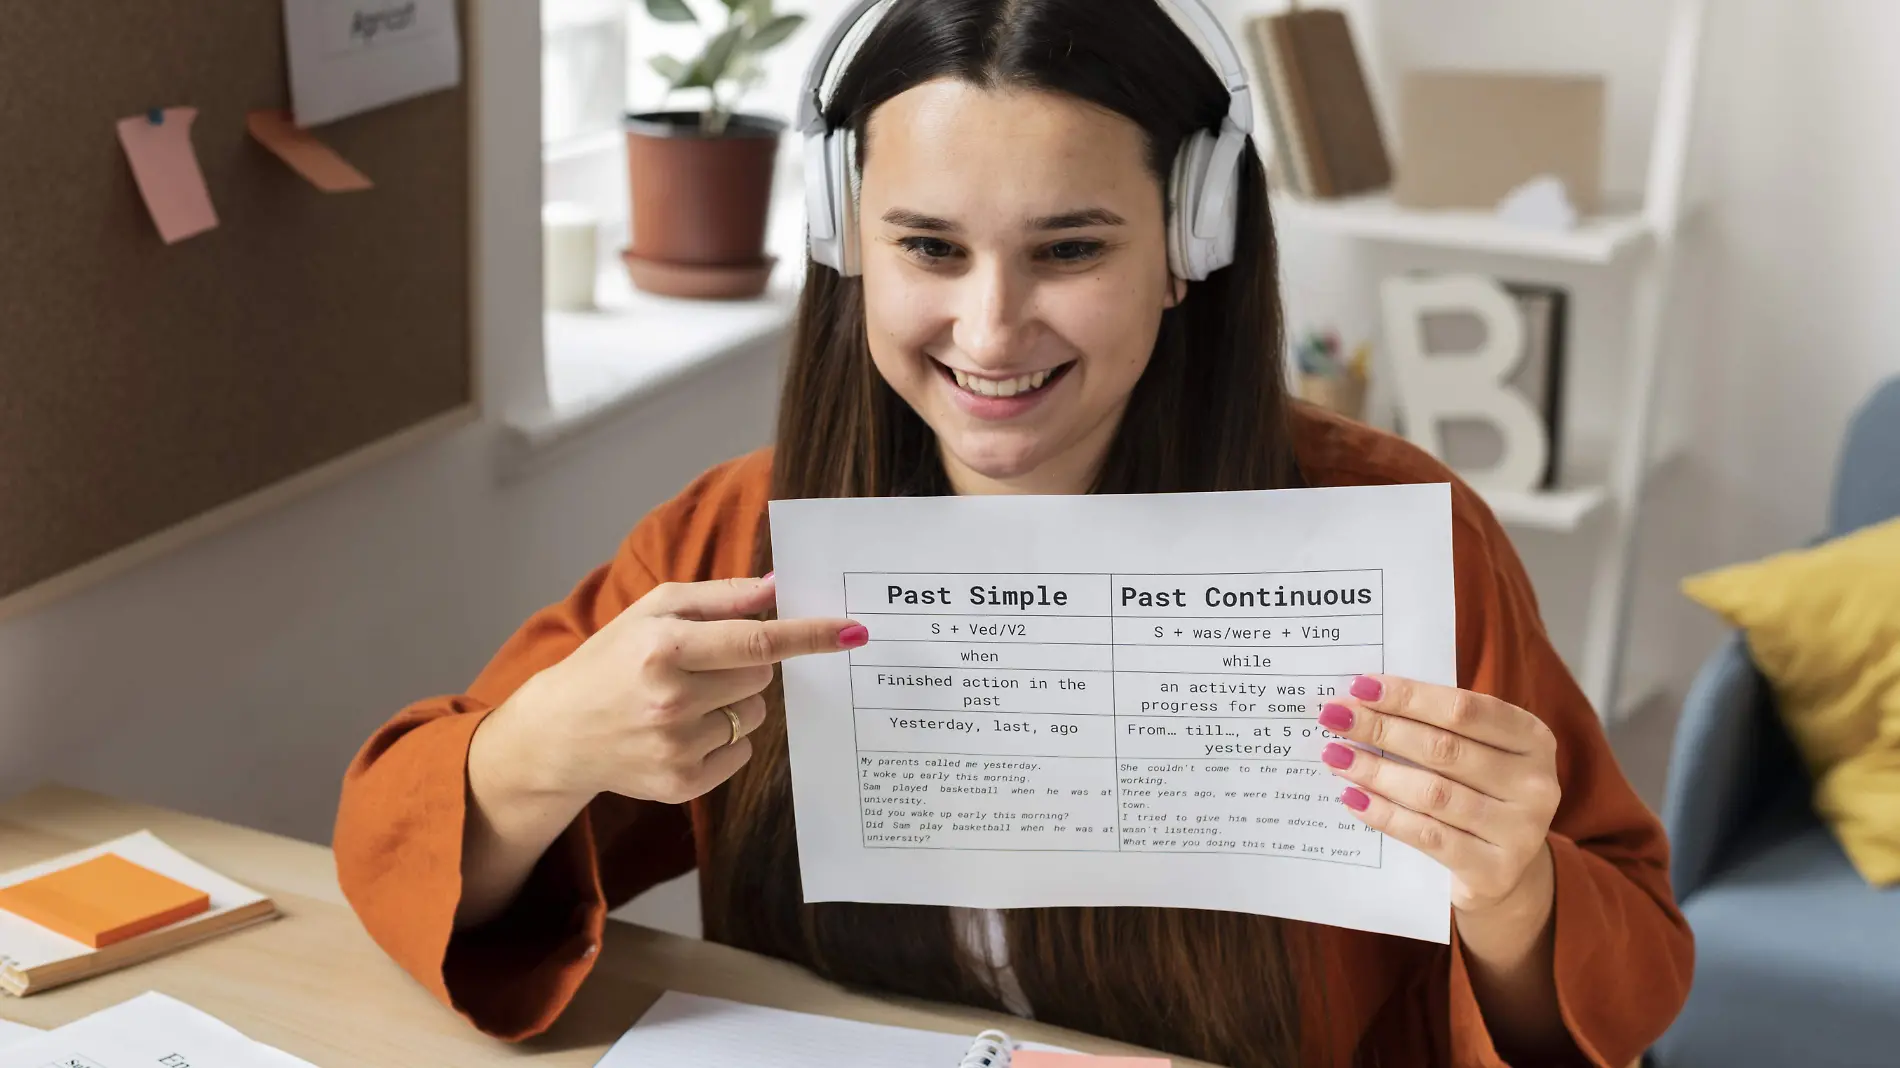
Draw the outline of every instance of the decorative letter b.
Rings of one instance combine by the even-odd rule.
[[[1396,379],[1407,438],[1437,458],[1446,457],[1441,427],[1449,420],[1482,420],[1496,427],[1503,441],[1502,458],[1491,469],[1458,473],[1477,487],[1530,492],[1540,485],[1549,447],[1542,420],[1527,398],[1505,385],[1524,356],[1524,327],[1516,302],[1496,281],[1476,274],[1390,277],[1382,283],[1384,329]],[[1426,315],[1457,311],[1476,316],[1485,328],[1484,344],[1471,352],[1435,353],[1427,352],[1423,325]]]

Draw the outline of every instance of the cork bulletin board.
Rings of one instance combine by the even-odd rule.
[[[289,106],[281,3],[276,0],[55,0],[7,5],[0,34],[0,615],[103,560],[124,559],[301,480],[472,412],[469,121],[466,85],[340,120],[314,132],[375,182],[373,190],[326,196],[248,137],[244,118],[250,109]],[[167,247],[159,238],[115,135],[115,121],[166,105],[198,108],[191,138],[219,219],[217,228]]]

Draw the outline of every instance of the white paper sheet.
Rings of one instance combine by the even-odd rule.
[[[975,1034],[949,1034],[845,1020],[669,991],[607,1053],[595,1068],[641,1068],[678,1065],[699,1068],[890,1068],[956,1068],[975,1040]],[[1069,1052],[1058,1047],[1023,1042],[1017,1048]]]
[[[0,887],[9,886],[109,852],[148,869],[209,893],[210,909],[180,922],[176,926],[201,924],[231,910],[253,905],[265,896],[231,880],[177,852],[146,830],[90,848],[0,874]],[[85,944],[61,935],[0,909],[0,967],[36,968],[58,961],[98,952]]]
[[[54,1030],[0,1048],[0,1068],[267,1068],[314,1068],[308,1062],[253,1040],[237,1030],[187,1004],[160,993],[149,992]]]
[[[42,1033],[39,1029],[5,1020],[0,1020],[0,1049],[36,1036]]]
[[[298,126],[316,125],[460,84],[461,55],[454,0],[283,0],[293,112]]]
[[[1329,735],[1314,720],[1327,694],[1343,693],[1356,673],[1380,671],[1448,685],[1457,677],[1449,486],[1438,484],[1169,495],[853,499],[773,502],[771,524],[780,616],[851,616],[870,628],[870,644],[843,655],[795,658],[783,666],[802,881],[807,899],[998,908],[1100,905],[1188,907],[1254,912],[1448,943],[1450,875],[1436,861],[1360,825],[1337,799],[1344,785],[1318,761]]]

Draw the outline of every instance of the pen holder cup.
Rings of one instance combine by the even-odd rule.
[[[1363,418],[1366,390],[1365,380],[1356,377],[1303,374],[1299,376],[1299,392],[1303,399],[1350,419],[1359,420]]]

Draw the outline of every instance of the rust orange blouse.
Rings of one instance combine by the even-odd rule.
[[[588,576],[564,599],[526,620],[464,694],[431,698],[404,709],[369,740],[347,771],[334,841],[341,886],[373,938],[432,993],[484,1031],[506,1039],[526,1038],[552,1025],[590,970],[608,909],[696,866],[713,834],[701,805],[671,806],[602,794],[553,846],[524,891],[532,900],[478,933],[455,933],[468,744],[483,715],[659,583],[747,575],[767,498],[771,454],[759,452],[716,467],[639,523],[611,560]],[[1692,936],[1672,900],[1663,830],[1622,777],[1592,709],[1548,641],[1524,567],[1483,501],[1438,464],[1403,441],[1301,405],[1292,417],[1300,468],[1308,485],[1452,482],[1460,686],[1501,697],[1542,717],[1556,732],[1563,799],[1549,838],[1555,866],[1555,962],[1562,1013],[1579,1049],[1602,1068],[1623,1068],[1668,1026],[1686,997],[1692,970]],[[1455,940],[1450,946],[1322,927],[1332,1011],[1322,1023],[1334,1049],[1375,1055],[1380,1063],[1500,1067]]]

